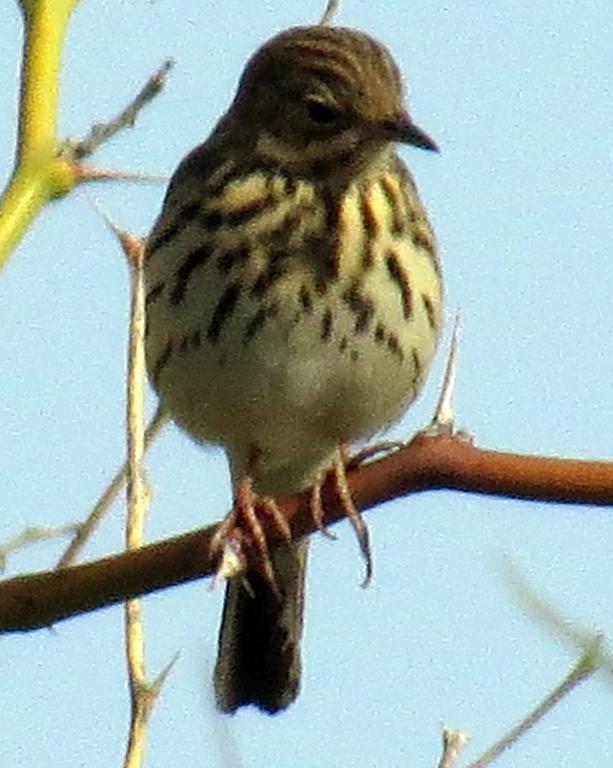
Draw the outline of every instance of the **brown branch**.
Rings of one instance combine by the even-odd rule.
[[[514,498],[582,504],[613,505],[613,463],[520,455],[480,449],[469,443],[449,435],[434,436],[420,433],[404,448],[383,459],[363,465],[347,474],[355,505],[363,511],[389,500],[424,490],[449,489]],[[142,549],[56,572],[49,572],[13,578],[0,584],[0,633],[30,630],[48,626],[58,621],[133,597],[209,575],[212,568],[209,555],[210,540],[217,526],[212,527],[147,546]],[[278,501],[296,538],[313,532],[314,526],[306,493]],[[330,526],[342,517],[342,510],[330,493],[324,494],[325,523]],[[277,543],[275,529],[265,526],[271,545]]]

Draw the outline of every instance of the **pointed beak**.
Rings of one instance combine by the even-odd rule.
[[[396,118],[384,122],[382,126],[384,131],[384,134],[388,140],[412,145],[416,147],[431,151],[438,152],[440,151],[436,142],[424,131],[415,124],[411,119],[408,114],[405,113]]]

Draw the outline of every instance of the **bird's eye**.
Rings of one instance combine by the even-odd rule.
[[[310,99],[312,100],[307,100],[306,105],[309,118],[314,122],[321,125],[330,124],[337,118],[337,111],[319,100]]]

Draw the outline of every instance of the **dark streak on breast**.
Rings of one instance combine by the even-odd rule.
[[[322,341],[326,341],[330,339],[332,334],[333,315],[331,310],[328,306],[323,313],[321,324],[321,332],[320,337]]]
[[[207,330],[207,339],[213,343],[218,340],[224,324],[231,316],[235,308],[240,295],[241,285],[236,281],[229,284],[224,291],[219,299],[215,308]]]
[[[252,297],[262,298],[276,282],[288,272],[286,251],[280,250],[270,252],[268,264],[265,269],[257,277],[251,289],[250,293]]]
[[[423,367],[417,350],[414,346],[412,349],[412,354],[413,362],[415,370],[415,381],[417,382],[421,381],[423,374]]]
[[[374,313],[374,305],[372,300],[361,293],[358,284],[354,284],[342,294],[342,298],[356,318],[355,317],[354,333],[360,334],[365,332]]]
[[[153,367],[151,376],[154,386],[158,388],[159,382],[159,378],[162,371],[168,362],[172,354],[172,342],[169,341],[166,345],[163,351],[156,361]]]
[[[197,269],[203,266],[209,259],[211,255],[210,249],[205,246],[200,246],[189,253],[177,270],[175,284],[170,296],[170,304],[176,306],[183,300],[193,273]]]
[[[380,182],[380,187],[384,195],[391,214],[391,232],[395,235],[399,235],[403,233],[408,223],[402,207],[400,199],[398,198],[397,191],[389,181],[387,177],[383,176]]]
[[[421,300],[422,300],[429,324],[432,330],[437,331],[438,329],[438,325],[437,321],[436,314],[433,303],[430,298],[427,294],[422,292],[421,295]]]
[[[411,239],[414,245],[423,249],[429,252],[433,251],[433,243],[432,238],[428,232],[422,227],[414,227],[411,231]]]
[[[405,356],[403,351],[400,346],[398,338],[394,333],[390,333],[387,338],[387,346],[390,352],[397,356],[400,361],[404,361]]]
[[[250,253],[248,247],[244,245],[223,252],[219,255],[216,262],[219,270],[222,274],[229,274],[234,267],[242,265],[249,259]]]
[[[403,315],[405,319],[409,319],[412,315],[412,292],[409,277],[395,251],[389,250],[386,255],[386,265],[390,276],[400,291],[400,296],[402,304]]]
[[[220,211],[214,210],[203,213],[199,220],[202,227],[208,231],[214,232],[222,226],[224,220]]]
[[[277,316],[280,310],[280,306],[277,301],[270,304],[270,305],[262,307],[256,311],[247,324],[245,328],[244,337],[243,341],[245,346],[260,332],[268,319]]]
[[[222,227],[233,228],[246,227],[254,219],[258,216],[266,212],[276,205],[276,199],[270,194],[248,199],[242,207],[231,209],[223,209],[223,196],[218,204],[221,207],[213,207],[203,212],[199,220],[202,227],[212,232]]]
[[[145,302],[147,308],[154,303],[161,295],[163,291],[165,286],[165,282],[160,282],[157,284],[147,292]]]
[[[257,333],[262,327],[266,321],[267,313],[266,307],[261,307],[251,318],[246,325],[244,333],[244,344],[246,345]]]
[[[312,299],[310,293],[308,289],[305,285],[302,285],[299,292],[299,298],[301,305],[303,309],[306,314],[312,314],[313,308],[313,304]]]
[[[315,282],[318,295],[324,295],[329,285],[337,280],[340,273],[341,246],[340,217],[340,200],[337,194],[333,194],[326,186],[320,186],[319,190],[325,213],[325,218],[323,234],[306,236],[305,241],[304,251],[310,255],[316,273]]]
[[[179,232],[184,227],[192,221],[197,215],[200,209],[200,203],[195,201],[181,208],[170,224],[158,232],[157,225],[155,229],[152,237],[148,239],[146,246],[145,257],[145,261],[148,261],[154,254],[159,249],[170,242]]]
[[[374,249],[379,229],[379,221],[373,208],[369,196],[370,189],[368,187],[360,190],[360,197],[359,208],[361,217],[364,236],[363,263],[365,269],[372,267],[374,263]]]

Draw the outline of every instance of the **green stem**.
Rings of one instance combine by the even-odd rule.
[[[0,268],[4,265],[13,249],[35,216],[49,200],[64,195],[75,185],[77,178],[69,159],[61,154],[57,133],[60,66],[67,25],[71,12],[80,0],[20,0],[24,21],[24,47],[22,61],[17,155],[15,169],[7,187],[0,200]]]
[[[63,47],[69,16],[79,0],[20,0],[24,18],[24,44],[21,73],[21,86],[17,165],[25,164],[40,156],[50,157],[56,151],[60,72]]]

